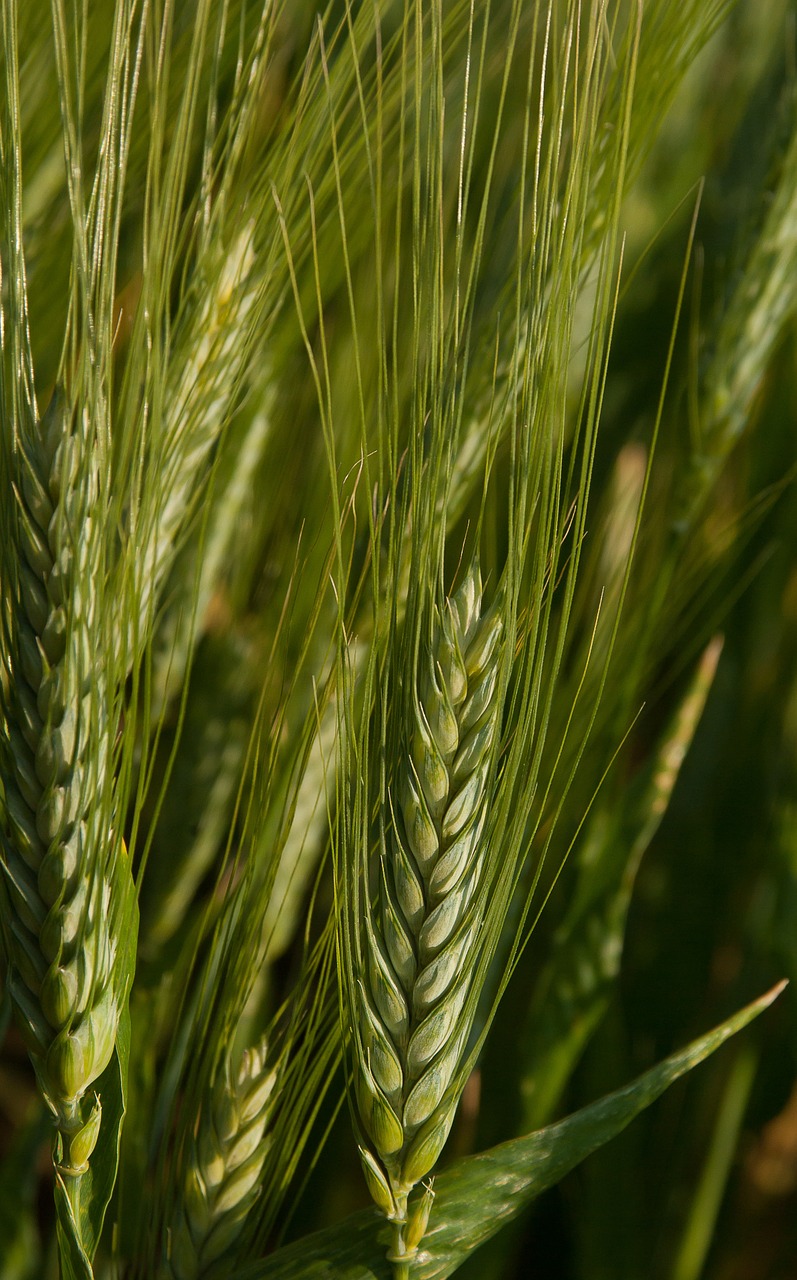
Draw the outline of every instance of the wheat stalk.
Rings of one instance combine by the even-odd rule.
[[[461,1091],[459,1073],[472,1021],[473,955],[483,918],[482,882],[492,763],[500,716],[497,688],[503,628],[499,605],[482,615],[480,574],[474,565],[455,595],[433,610],[431,641],[424,657],[424,668],[413,694],[405,738],[405,754],[394,780],[388,832],[381,837],[378,898],[363,911],[354,1029],[355,1092],[364,1139],[359,1150],[372,1197],[395,1226],[391,1257],[401,1275],[423,1235],[431,1204],[430,1189],[408,1218],[407,1197],[414,1186],[431,1171],[447,1138]]]
[[[12,460],[16,514],[6,539],[4,562],[9,587],[2,639],[0,744],[5,790],[0,837],[2,844],[2,927],[9,968],[8,989],[46,1101],[54,1115],[62,1138],[58,1159],[62,1172],[83,1173],[97,1137],[101,1114],[99,1098],[86,1105],[81,1100],[109,1062],[126,993],[115,989],[114,964],[118,946],[114,928],[132,885],[121,840],[107,824],[113,738],[101,640],[102,544],[97,513],[99,478],[87,427],[74,421],[62,397],[57,393],[44,417],[19,443]]]
[[[213,1273],[222,1257],[229,1254],[240,1234],[247,1215],[259,1192],[259,1180],[271,1141],[266,1131],[273,1111],[273,1094],[277,1071],[269,1063],[265,1042],[244,1051],[237,1072],[233,1074],[228,1060],[213,1089],[208,1105],[201,1112],[187,1154],[183,1193],[177,1208],[177,1217],[167,1239],[169,1274],[176,1280],[198,1280]]]

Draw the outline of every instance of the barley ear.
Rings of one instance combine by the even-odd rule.
[[[101,1125],[101,1099],[85,1096],[108,1064],[114,1049],[119,1018],[127,999],[131,970],[126,953],[135,920],[134,891],[125,848],[113,821],[111,678],[106,661],[102,514],[98,449],[90,427],[70,412],[61,394],[56,394],[43,418],[18,438],[10,460],[13,509],[3,546],[3,575],[10,589],[0,640],[0,753],[6,796],[0,816],[0,909],[10,997],[42,1091],[57,1125],[56,1159],[62,1172],[73,1177],[85,1171]]]
[[[477,993],[474,978],[484,904],[486,840],[500,724],[499,676],[504,632],[500,599],[484,613],[479,569],[475,564],[454,596],[435,604],[405,718],[402,749],[393,769],[379,843],[376,894],[363,893],[364,908],[357,932],[362,979],[357,985],[354,1004],[354,1077],[364,1171],[373,1198],[395,1227],[390,1256],[398,1276],[404,1276],[422,1238],[431,1209],[431,1192],[408,1211],[409,1192],[433,1169],[448,1136],[464,1082],[462,1071]]]
[[[259,1194],[259,1182],[271,1141],[267,1131],[272,1115],[276,1070],[269,1062],[265,1042],[245,1051],[235,1074],[228,1061],[215,1084],[207,1107],[200,1112],[194,1136],[188,1146],[184,1170],[184,1186],[175,1221],[167,1239],[168,1274],[176,1280],[199,1280],[224,1273],[224,1260],[231,1258],[248,1213]]]

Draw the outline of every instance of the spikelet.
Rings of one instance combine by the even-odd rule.
[[[271,1117],[276,1070],[268,1065],[265,1043],[245,1051],[235,1076],[228,1065],[217,1081],[208,1106],[200,1113],[194,1137],[188,1148],[185,1168],[184,1191],[177,1209],[177,1218],[167,1238],[168,1274],[176,1280],[199,1280],[222,1272],[221,1261],[231,1256],[248,1213],[258,1195],[260,1177],[271,1141],[266,1131]]]
[[[474,956],[483,915],[484,838],[500,719],[498,688],[503,626],[498,603],[483,616],[479,571],[474,566],[456,594],[433,611],[431,642],[412,696],[403,757],[393,778],[388,829],[382,840],[378,900],[366,908],[362,931],[363,980],[359,985],[354,1058],[356,1100],[365,1141],[360,1145],[364,1171],[373,1199],[397,1227],[391,1257],[396,1265],[408,1262],[422,1237],[431,1204],[429,1192],[407,1220],[407,1195],[433,1169],[453,1121],[461,1087],[457,1079],[472,1022]]]
[[[97,513],[99,474],[88,449],[86,424],[74,424],[58,393],[43,418],[19,443],[12,460],[17,514],[2,552],[9,590],[1,640],[2,672],[0,683],[0,755],[6,800],[0,812],[0,915],[8,968],[8,989],[44,1095],[61,1134],[57,1150],[61,1172],[76,1175],[84,1171],[99,1130],[102,1106],[96,1097],[80,1102],[110,1061],[126,991],[118,991],[114,973],[120,920],[130,921],[133,887],[122,842],[107,825],[112,730],[109,721],[107,682],[100,635],[102,533]]]

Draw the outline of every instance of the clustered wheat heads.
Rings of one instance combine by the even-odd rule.
[[[267,1131],[271,1117],[277,1068],[272,1065],[265,1040],[244,1051],[236,1073],[227,1059],[214,1087],[208,1105],[201,1111],[185,1164],[184,1196],[177,1207],[177,1216],[168,1238],[169,1275],[176,1280],[196,1280],[213,1274],[214,1267],[233,1248],[259,1191],[259,1179],[271,1144]]]
[[[702,627],[685,536],[712,565],[732,567],[707,515],[743,520],[748,420],[794,306],[787,268],[794,253],[796,149],[790,145],[781,188],[743,280],[724,325],[703,337],[710,364],[696,395],[688,474],[681,478],[682,431],[660,432],[675,499],[636,520],[665,398],[644,399],[637,341],[606,357],[637,269],[662,308],[670,270],[632,260],[639,203],[647,242],[663,205],[658,162],[646,167],[641,203],[630,187],[680,79],[731,0],[566,0],[328,5],[322,20],[310,2],[0,0],[0,257],[0,925],[12,1000],[56,1124],[55,1223],[26,1192],[40,1173],[28,1131],[13,1133],[1,1181],[0,1274],[173,1280],[382,1274],[386,1235],[395,1276],[449,1274],[507,1216],[536,1192],[581,1151],[576,1135],[622,1111],[618,1099],[534,1138],[469,1159],[429,1186],[469,1071],[484,1047],[479,1134],[508,1130],[531,1074],[544,1120],[566,1084],[579,1103],[572,1067],[615,986],[635,866],[672,787],[676,765],[654,776],[656,737],[641,721],[621,790],[646,762],[658,792],[606,800],[603,773],[638,706],[689,657],[672,642],[685,610]],[[361,1214],[265,1257],[295,1205],[312,1228],[343,1198],[311,1194],[350,1154],[334,1120],[350,1077],[362,1166],[379,1213]],[[461,538],[480,545],[492,604],[473,565],[446,599],[441,567]],[[128,1061],[125,1012],[136,947],[132,859],[145,918]],[[532,936],[538,899],[559,915],[561,945],[545,967],[546,936]],[[58,368],[69,389],[39,421],[33,387],[51,386]],[[0,1113],[21,1121],[20,1084],[3,1070]],[[679,351],[658,346],[645,344],[676,377]],[[632,420],[619,411],[624,381],[639,398]],[[340,875],[331,911],[328,850]],[[721,502],[712,494],[736,444]],[[684,531],[666,552],[674,512]],[[568,868],[571,838],[587,853]],[[620,484],[606,487],[616,450]],[[518,1051],[500,1054],[506,1026]]]
[[[382,821],[378,892],[373,904],[364,896],[359,936],[361,976],[356,985],[353,1014],[355,1088],[363,1139],[360,1149],[370,1193],[395,1226],[391,1257],[399,1269],[407,1265],[423,1234],[432,1201],[428,1191],[408,1220],[406,1199],[412,1188],[432,1170],[450,1131],[462,1085],[459,1074],[472,1021],[474,959],[484,907],[482,893],[490,787],[500,719],[498,684],[503,627],[499,601],[483,614],[480,574],[474,565],[455,595],[433,609],[430,644],[422,656],[422,672],[412,693],[405,742],[407,751],[392,781],[389,822]]]
[[[75,1175],[84,1171],[98,1134],[100,1101],[81,1102],[110,1061],[127,993],[116,974],[120,930],[130,928],[133,888],[122,840],[111,819],[113,727],[108,673],[105,668],[102,530],[97,515],[100,477],[91,430],[57,392],[43,418],[17,438],[17,449],[6,457],[13,474],[16,508],[4,539],[3,570],[9,589],[3,621],[0,741],[5,794],[2,816],[2,926],[9,967],[8,988],[45,1097],[62,1135],[59,1162],[62,1171]]]

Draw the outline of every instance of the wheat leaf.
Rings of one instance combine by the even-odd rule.
[[[458,1161],[434,1180],[435,1200],[429,1227],[413,1269],[413,1280],[445,1280],[477,1248],[546,1189],[554,1185],[585,1158],[614,1137],[679,1078],[699,1064],[770,1005],[785,986],[781,983],[702,1037],[625,1086],[555,1124],[521,1138],[501,1144],[484,1153]],[[375,1211],[356,1213],[339,1225],[314,1234],[241,1271],[238,1280],[305,1280],[322,1276],[329,1280],[390,1280],[390,1265],[384,1260],[383,1223]]]
[[[66,1179],[56,1170],[54,1193],[59,1259],[62,1280],[93,1280],[93,1273],[90,1260],[82,1244],[80,1226],[71,1195],[74,1195],[74,1190],[67,1187]]]

